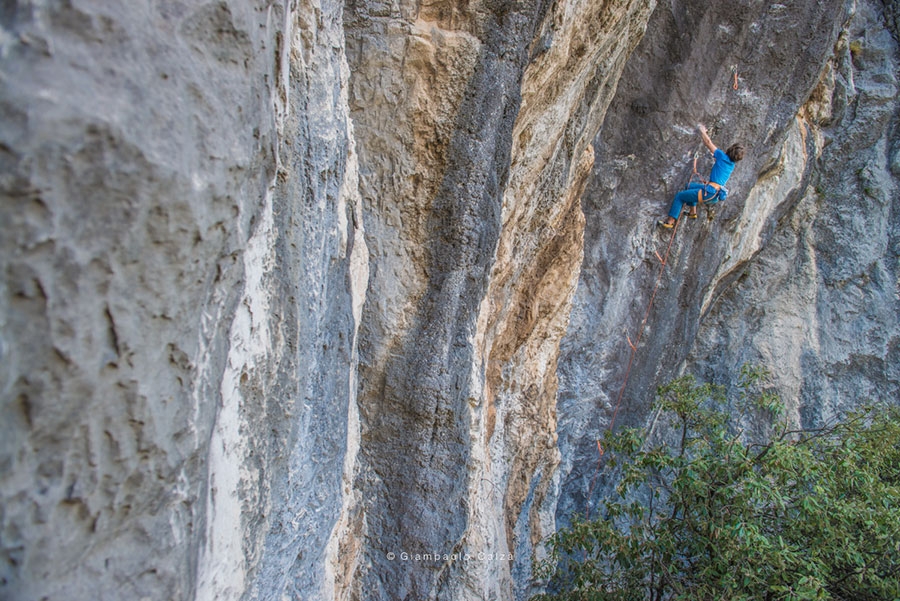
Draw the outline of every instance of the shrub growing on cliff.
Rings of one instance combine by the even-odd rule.
[[[542,600],[775,600],[825,599],[900,600],[900,411],[896,408],[866,409],[848,416],[842,423],[815,430],[792,430],[778,416],[780,405],[771,395],[743,395],[738,403],[769,414],[776,426],[751,437],[728,424],[723,389],[685,377],[659,389],[658,408],[674,427],[677,444],[649,444],[636,429],[619,430],[605,442],[612,461],[606,468],[619,476],[615,497],[605,500],[600,517],[592,520],[579,519],[549,538],[549,558],[535,566],[537,577],[550,580],[549,593],[535,597]],[[746,391],[762,377],[758,371],[743,371]]]

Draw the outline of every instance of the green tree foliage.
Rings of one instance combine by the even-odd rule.
[[[792,430],[781,416],[781,404],[775,396],[758,392],[764,373],[747,367],[742,372],[743,392],[728,411],[724,389],[683,377],[658,390],[658,407],[671,435],[669,443],[645,441],[640,430],[619,429],[605,441],[611,463],[605,468],[619,477],[615,494],[603,503],[599,518],[577,520],[548,539],[548,558],[536,564],[536,576],[548,582],[549,593],[535,597],[543,601],[568,600],[662,601],[667,600],[900,600],[900,412],[896,407],[866,408],[833,425],[813,430]],[[771,424],[764,431],[744,432],[728,421],[736,409],[744,412],[745,422]]]

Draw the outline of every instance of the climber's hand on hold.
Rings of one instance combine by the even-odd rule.
[[[701,123],[698,123],[697,127],[700,133],[703,142],[709,151],[709,152],[714,154],[717,148],[712,142],[707,132],[707,129],[705,125]]]

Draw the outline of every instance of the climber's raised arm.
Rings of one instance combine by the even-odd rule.
[[[697,126],[704,144],[708,149],[710,153],[715,154],[717,147],[713,143],[708,135],[707,130],[704,124],[700,123]]]
[[[700,122],[697,127],[703,142],[715,159],[708,180],[700,182],[690,182],[686,188],[675,195],[668,215],[665,220],[659,220],[658,225],[667,229],[673,229],[681,213],[684,204],[690,205],[689,218],[697,218],[696,206],[701,203],[712,204],[725,199],[727,192],[725,185],[735,167],[735,163],[743,159],[745,151],[742,143],[733,143],[724,153],[714,145],[708,135],[706,127]],[[695,160],[695,175],[696,173],[696,158]]]

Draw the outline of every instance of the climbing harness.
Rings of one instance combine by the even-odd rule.
[[[703,192],[705,191],[704,188],[698,188],[698,204],[705,204],[703,203],[713,204],[716,202],[723,187],[713,182],[704,182],[704,186],[713,188],[716,191],[711,195],[704,197]]]
[[[724,199],[728,192],[726,188],[717,183],[709,181],[701,176],[697,169],[697,164],[699,156],[699,151],[694,152],[692,173],[689,180],[689,184],[693,182],[695,178],[705,187],[710,187],[714,189],[714,193],[704,198],[703,193],[705,188],[699,188],[697,192],[698,196],[698,205],[708,204],[712,204]]]

